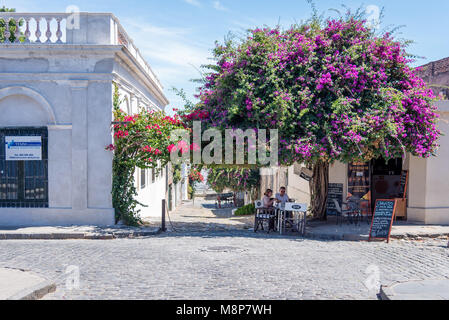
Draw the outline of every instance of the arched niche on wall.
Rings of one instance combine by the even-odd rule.
[[[0,89],[0,127],[24,127],[39,126],[56,125],[56,118],[53,110],[51,106],[45,98],[41,94],[36,91],[26,87],[16,86]]]

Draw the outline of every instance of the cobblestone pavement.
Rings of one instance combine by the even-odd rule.
[[[377,299],[378,287],[375,273],[378,269],[381,282],[387,284],[398,280],[449,279],[449,253],[446,240],[431,240],[419,242],[393,241],[389,244],[381,243],[327,241],[308,240],[285,236],[261,234],[243,231],[172,233],[140,239],[127,239],[103,241],[77,240],[60,241],[22,240],[0,241],[0,267],[30,269],[52,279],[57,279],[58,288],[55,293],[48,295],[45,299]],[[66,272],[68,266],[78,266],[80,274],[80,287],[71,290],[66,284]],[[365,282],[373,285],[373,290],[366,289]]]
[[[175,231],[180,232],[190,232],[195,231],[200,232],[223,231],[246,230],[253,228],[254,224],[254,216],[232,217],[232,207],[224,207],[218,210],[215,206],[214,201],[206,201],[202,198],[196,198],[194,202],[190,201],[186,201],[176,210],[167,216],[167,228],[169,232]],[[152,227],[159,227],[161,218],[148,218],[144,220]]]

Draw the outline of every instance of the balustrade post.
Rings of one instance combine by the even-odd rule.
[[[50,24],[52,20],[52,18],[50,17],[46,17],[44,18],[46,21],[47,29],[45,35],[47,38],[46,43],[51,43],[51,38],[52,34],[50,26]]]
[[[25,43],[30,43],[30,39],[29,39],[31,35],[31,33],[29,27],[29,23],[31,18],[30,17],[26,17],[25,19],[26,27],[24,34],[25,38]]]
[[[56,17],[57,25],[57,31],[56,33],[57,39],[56,43],[62,43],[61,36],[62,38],[61,24],[62,18],[58,17],[57,19]]]
[[[36,41],[34,42],[39,43],[41,43],[40,38],[42,34],[41,35],[40,26],[40,22],[42,18],[41,17],[37,17],[35,18],[36,24],[36,32],[35,30]]]
[[[9,43],[10,41],[9,39],[11,34],[10,33],[10,28],[9,23],[10,19],[9,17],[4,19],[5,21],[5,29],[4,33],[5,39],[5,43]]]
[[[19,43],[20,41],[20,23],[22,19],[20,18],[19,18],[15,20],[16,26],[14,33],[14,38],[15,36],[14,43]]]

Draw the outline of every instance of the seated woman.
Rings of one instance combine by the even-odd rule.
[[[274,204],[276,199],[274,198],[272,198],[273,192],[271,189],[267,189],[262,200],[263,202],[264,207],[268,209],[264,211],[269,212],[272,214],[276,213],[275,212]],[[274,219],[270,219],[269,224],[269,230],[275,230],[275,219],[277,218],[272,218]]]
[[[262,200],[263,204],[265,208],[273,208],[274,203],[275,199],[273,197],[272,199],[273,192],[271,189],[267,189]]]

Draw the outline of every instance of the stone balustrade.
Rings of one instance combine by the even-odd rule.
[[[143,57],[139,50],[115,16],[109,13],[88,13],[84,12],[74,13],[32,13],[0,12],[0,21],[5,27],[3,33],[0,29],[0,39],[5,38],[0,43],[0,47],[4,45],[12,45],[16,46],[25,45],[119,45],[125,47],[128,52],[161,90],[163,89],[159,80]],[[14,25],[19,27],[9,27],[12,20]],[[10,37],[13,33],[14,37]]]
[[[3,44],[11,43],[10,37],[13,33],[15,37],[14,43],[63,43],[62,36],[63,38],[63,31],[61,25],[62,22],[67,20],[69,14],[59,13],[41,13],[43,14],[29,13],[0,12],[0,20],[5,26],[4,36],[5,40]],[[10,28],[10,22],[13,21],[15,25],[19,24],[19,28]]]

